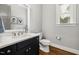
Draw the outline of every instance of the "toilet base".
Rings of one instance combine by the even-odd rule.
[[[49,52],[49,44],[48,46],[44,46],[40,45],[40,50],[44,51],[45,52]]]

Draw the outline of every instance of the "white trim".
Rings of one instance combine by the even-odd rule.
[[[30,32],[30,7],[29,5],[27,9],[28,11],[28,17],[27,21],[28,25],[27,23],[28,28],[28,32]]]
[[[5,30],[5,32],[16,32],[21,31],[25,31],[25,29],[16,29],[14,30]]]
[[[28,4],[16,4],[18,6],[22,7],[26,9],[28,8]],[[15,5],[15,4],[5,4],[8,6]]]
[[[77,24],[78,23],[74,23],[72,24],[56,24],[56,26],[67,26],[65,27],[70,26],[76,26]]]
[[[60,45],[54,43],[50,43],[50,46],[56,47],[63,50],[68,51],[72,53],[74,53],[79,55],[79,50],[74,49],[67,47]]]

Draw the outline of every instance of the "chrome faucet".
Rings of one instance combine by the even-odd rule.
[[[26,34],[28,31],[28,26],[26,24],[25,29]]]

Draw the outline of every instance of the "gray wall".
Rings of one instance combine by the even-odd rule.
[[[79,14],[79,6],[77,6],[77,25],[65,26],[57,26],[56,23],[56,5],[52,5],[54,4],[50,5],[52,4],[48,5],[43,5],[43,16],[42,23],[43,21],[42,26],[42,31],[44,35],[44,37],[45,37],[50,40],[51,40],[52,43],[60,44],[61,45],[72,48],[77,49],[79,49],[79,19],[78,21],[79,17],[78,18]],[[56,37],[56,36],[60,36],[61,38],[61,40],[57,40]]]
[[[27,9],[18,5],[19,4],[11,4],[11,16],[20,17],[23,21],[22,25],[17,24],[13,24],[11,25],[12,29],[21,29],[25,27],[27,23]]]
[[[31,10],[30,15],[30,31],[33,32],[41,32],[42,30],[42,5],[38,4],[31,4],[30,7],[30,12]]]
[[[10,24],[11,26],[10,21],[10,20],[8,16],[11,16],[11,10],[10,6],[4,4],[0,4],[0,16],[2,16],[4,23],[5,30],[6,29],[10,29]]]
[[[19,18],[23,19],[23,24],[26,24],[27,16],[27,8],[22,7],[17,4],[12,4],[11,7],[11,16],[21,17]]]
[[[11,12],[10,6],[9,6],[5,4],[0,4],[0,16],[10,16],[11,15],[10,11]]]

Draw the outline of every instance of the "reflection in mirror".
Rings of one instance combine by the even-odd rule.
[[[0,16],[0,33],[3,33],[4,31],[4,27],[3,20]]]
[[[0,17],[2,17],[5,29],[8,30],[10,29],[10,19],[9,19],[11,15],[11,10],[10,6],[9,6],[5,4],[0,4]]]
[[[21,6],[17,4],[13,4],[9,5],[10,4],[6,5],[8,4],[0,4],[0,16],[2,17],[5,29],[6,30],[21,30],[19,29],[23,30],[22,29],[24,30],[27,24],[27,18],[28,20],[27,11],[27,7],[22,7],[22,4]],[[23,6],[24,6],[24,5],[23,4]]]
[[[11,28],[10,17],[8,16],[2,16],[3,21],[5,29],[6,30],[10,30]]]

